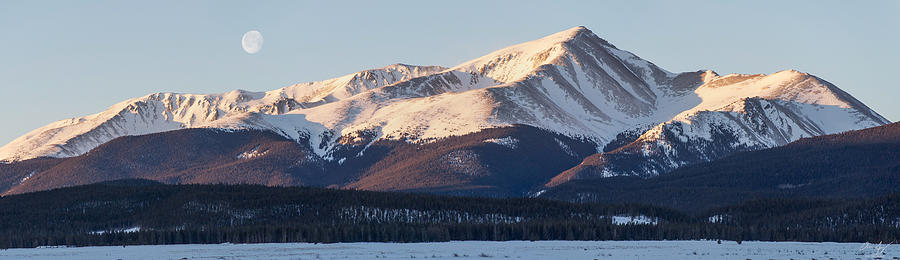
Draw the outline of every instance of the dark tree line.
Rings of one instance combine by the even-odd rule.
[[[663,208],[637,205],[580,204],[538,199],[498,199],[292,187],[269,187],[254,185],[165,185],[143,180],[125,180],[4,197],[0,198],[0,248],[71,245],[77,246],[155,244],[297,242],[411,242],[465,240],[650,240],[705,239],[803,241],[894,241],[900,239],[899,216],[900,195],[864,200],[800,200],[774,199],[750,202],[691,215]],[[610,221],[610,216],[645,216],[657,221],[652,225],[618,225]],[[719,216],[715,224],[708,221],[711,216]]]

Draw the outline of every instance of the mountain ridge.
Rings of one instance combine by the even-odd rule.
[[[736,74],[716,76],[710,70],[704,73],[705,83],[695,90],[704,100],[694,108],[686,110],[670,120],[650,128],[630,142],[614,150],[593,155],[574,168],[563,172],[544,186],[552,187],[573,179],[627,175],[650,177],[673,170],[684,165],[714,160],[735,152],[748,151],[780,146],[802,138],[837,133],[891,123],[845,92],[820,78],[793,70],[786,70],[767,75],[761,74],[750,75]],[[725,92],[733,98],[723,99],[713,99],[708,104],[705,97],[718,95]],[[802,96],[810,89],[828,94],[815,96]],[[747,88],[768,90],[762,93],[755,92],[745,93]],[[737,78],[737,83],[716,84]],[[773,88],[770,78],[779,78]],[[837,118],[847,118],[847,121],[833,120]]]
[[[359,160],[380,141],[421,145],[445,138],[479,133],[488,129],[525,125],[592,143],[598,159],[575,166],[589,169],[550,173],[557,177],[544,180],[546,188],[575,179],[617,176],[653,177],[686,165],[712,160],[731,153],[779,146],[801,138],[883,125],[888,121],[836,86],[810,74],[787,70],[767,75],[732,74],[720,76],[710,70],[679,73],[669,72],[627,51],[618,48],[586,28],[579,26],[538,39],[501,49],[452,67],[395,64],[323,81],[297,84],[266,92],[235,91],[209,95],[157,93],[119,103],[102,113],[55,122],[31,132],[0,148],[0,161],[12,163],[40,157],[73,158],[118,137],[150,134],[183,129],[208,128],[232,131],[252,130],[271,131],[310,149],[308,155],[322,161],[338,165]]]

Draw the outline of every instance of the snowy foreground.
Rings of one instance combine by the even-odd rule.
[[[713,241],[518,241],[499,242],[467,241],[437,243],[349,243],[327,244],[291,243],[279,244],[232,244],[107,247],[53,248],[16,249],[0,250],[0,259],[409,259],[413,258],[470,259],[502,258],[521,259],[725,259],[900,259],[900,245],[852,243],[755,242],[745,242],[740,245],[732,241],[723,241],[721,245]]]

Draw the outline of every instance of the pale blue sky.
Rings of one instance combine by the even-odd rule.
[[[737,1],[571,1],[322,1],[315,3],[289,1],[0,1],[0,6],[0,109],[6,113],[0,131],[1,144],[52,121],[99,112],[119,101],[156,92],[219,93],[237,89],[263,91],[301,82],[320,80],[395,63],[451,66],[506,46],[533,39],[582,24],[620,48],[628,50],[674,72],[712,69],[720,73],[769,73],[790,68],[818,75],[847,91],[892,121],[900,120],[900,86],[897,82],[900,36],[900,1]],[[253,56],[241,51],[240,38],[244,32],[255,29],[261,31],[266,41],[261,51]]]

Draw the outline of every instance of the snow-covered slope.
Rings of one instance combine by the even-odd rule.
[[[737,132],[745,132],[738,141],[743,144],[756,142],[769,147],[782,145],[800,138],[829,134],[862,128],[866,128],[891,123],[874,112],[856,99],[829,83],[814,76],[793,70],[786,70],[769,75],[739,75],[733,74],[720,77],[707,74],[706,83],[694,92],[702,99],[701,104],[683,112],[668,122],[658,126],[644,135],[641,139],[650,139],[654,136],[659,137],[659,130],[677,122],[691,125],[678,132],[680,136],[688,136],[691,131],[694,136],[703,137],[710,130],[701,128],[716,125],[742,125],[750,128],[730,129]]]
[[[644,149],[649,153],[662,153],[670,137],[660,133],[680,133],[679,141],[708,138],[711,128],[723,125],[741,132],[739,145],[755,148],[779,145],[796,138],[883,124],[887,121],[839,89],[815,77],[791,71],[769,75],[731,75],[720,77],[711,72],[671,73],[629,52],[619,49],[584,27],[576,27],[543,38],[502,49],[451,68],[398,65],[361,72],[330,80],[295,85],[263,93],[236,91],[217,95],[155,94],[120,103],[99,114],[56,122],[25,135],[0,149],[0,161],[16,161],[43,156],[64,157],[79,155],[115,137],[198,127],[233,129],[267,129],[309,145],[325,160],[348,160],[334,157],[333,151],[344,142],[374,142],[361,135],[420,142],[476,132],[487,128],[523,124],[573,136],[586,138],[597,144],[598,150],[622,132],[656,125],[640,138],[655,146]],[[762,106],[760,113],[747,107]]]
[[[698,105],[679,114],[672,119],[650,128],[630,143],[610,152],[591,156],[581,164],[559,175],[549,182],[547,186],[555,186],[573,179],[628,175],[650,177],[673,170],[683,165],[714,160],[735,152],[755,150],[780,146],[801,138],[831,134],[883,125],[891,123],[848,94],[820,78],[793,70],[786,70],[769,75],[743,75],[735,74],[720,76],[711,71],[704,72],[704,83],[693,92],[702,100]]]
[[[672,74],[625,51],[617,49],[585,28],[577,27],[544,38],[503,49],[436,74],[397,83],[357,95],[342,101],[289,113],[306,114],[307,118],[341,134],[350,134],[364,130],[372,130],[387,138],[405,138],[413,140],[425,140],[469,133],[490,127],[525,124],[575,136],[583,136],[602,144],[618,133],[637,124],[658,123],[669,119],[685,109],[695,106],[700,100],[689,92],[700,83],[700,73]]]
[[[793,70],[787,70],[768,75],[729,75],[720,77],[706,74],[706,83],[694,91],[702,100],[701,104],[678,115],[671,120],[660,124],[643,134],[635,144],[640,144],[640,153],[651,156],[645,163],[663,167],[647,167],[630,172],[609,172],[613,174],[631,174],[649,176],[668,171],[685,164],[711,160],[735,152],[780,146],[804,137],[810,137],[878,126],[891,123],[854,98],[831,84],[814,76]]]
[[[382,68],[363,71],[330,80],[299,84],[263,93],[237,90],[222,94],[201,95],[168,93],[157,93],[121,102],[98,114],[58,121],[32,131],[0,148],[0,161],[16,161],[45,156],[54,157],[68,157],[80,155],[101,144],[120,136],[139,135],[189,128],[212,127],[269,129],[298,139],[302,132],[315,138],[326,129],[307,121],[301,116],[277,116],[293,110],[317,106],[349,97],[355,94],[405,80],[441,71],[446,68],[434,66],[415,66],[396,64]]]

